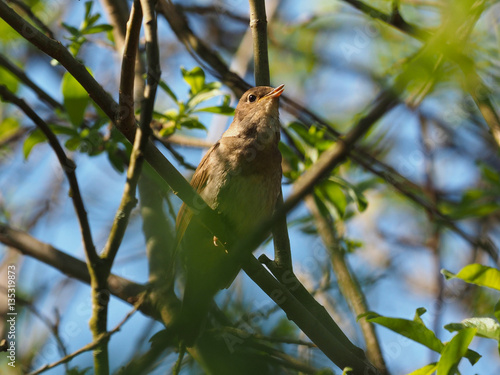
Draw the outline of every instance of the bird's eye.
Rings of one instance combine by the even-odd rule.
[[[256,102],[254,101],[258,98],[254,95],[252,94],[248,96],[248,101],[251,102]]]

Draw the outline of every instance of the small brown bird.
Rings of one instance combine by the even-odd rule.
[[[237,106],[233,122],[217,143],[213,145],[203,158],[193,176],[191,184],[210,207],[222,216],[223,221],[227,223],[232,238],[242,238],[264,219],[272,215],[280,192],[282,172],[281,167],[281,156],[278,146],[280,137],[279,108],[279,97],[284,90],[284,84],[276,88],[262,86],[253,88],[244,93]],[[182,324],[180,336],[188,346],[192,345],[200,332],[215,294],[221,289],[229,287],[241,268],[241,259],[246,254],[233,254],[197,220],[192,220],[193,214],[187,206],[183,203],[177,218],[177,227],[178,241],[181,241],[182,255],[185,271],[185,285],[181,316]]]

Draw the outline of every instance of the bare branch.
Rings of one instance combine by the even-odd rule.
[[[19,68],[11,62],[4,56],[0,53],[0,65],[7,69],[17,77],[23,83],[34,91],[38,96],[42,100],[48,104],[52,107],[58,109],[63,109],[63,105],[58,102],[54,99],[46,92],[42,89],[35,83]]]
[[[60,365],[68,362],[77,356],[83,353],[94,350],[102,345],[102,343],[108,341],[112,335],[120,330],[121,328],[129,319],[140,307],[144,300],[144,295],[141,295],[138,300],[134,305],[133,309],[127,313],[125,317],[110,331],[104,333],[91,343],[86,345],[74,352],[69,354],[57,361],[53,363],[45,365],[39,369],[28,374],[29,375],[37,375],[42,373],[48,370],[56,367]]]

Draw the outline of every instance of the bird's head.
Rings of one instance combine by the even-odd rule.
[[[259,86],[250,89],[243,94],[236,108],[234,120],[224,136],[254,136],[259,133],[260,137],[268,133],[270,137],[275,137],[273,134],[279,133],[279,96],[284,92],[284,86],[283,84],[275,88],[264,86]]]
[[[260,86],[249,89],[242,95],[236,108],[235,117],[235,121],[241,121],[248,117],[251,118],[256,115],[260,117],[269,116],[278,118],[278,114],[279,96],[284,92],[284,86],[283,84],[275,88],[264,86]]]

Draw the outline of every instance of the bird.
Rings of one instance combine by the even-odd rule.
[[[280,138],[279,99],[284,90],[284,84],[275,88],[267,86],[253,87],[244,93],[237,104],[233,121],[223,135],[206,153],[193,175],[191,185],[210,207],[218,214],[226,225],[225,230],[230,231],[231,238],[239,239],[244,238],[261,222],[273,214],[281,189],[282,170],[281,165],[282,158],[278,146]],[[187,346],[192,346],[202,331],[214,297],[219,290],[229,287],[241,269],[243,257],[247,254],[233,254],[230,249],[207,229],[199,220],[195,219],[192,211],[185,203],[181,206],[176,220],[177,240],[179,244],[184,273],[184,290],[180,315],[182,321],[179,335]]]

